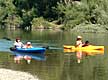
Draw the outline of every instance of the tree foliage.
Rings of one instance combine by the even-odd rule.
[[[68,29],[73,28],[80,24],[84,23],[89,24],[93,24],[108,25],[108,1],[106,0],[0,0],[0,25],[5,25],[16,26],[16,27],[19,26],[24,29],[25,28],[29,26],[31,27],[33,26],[37,26],[38,22],[36,25],[32,22],[39,21],[42,19],[43,22],[44,20],[46,24],[47,21],[47,24],[53,21],[56,21],[56,24],[59,25],[64,25],[63,28]],[[103,27],[106,28],[107,30],[107,27]],[[42,18],[40,18],[41,16]],[[38,19],[40,20],[37,20]],[[44,27],[44,24],[43,25]]]

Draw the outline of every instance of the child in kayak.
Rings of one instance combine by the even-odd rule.
[[[33,48],[31,44],[31,42],[27,42],[27,44],[23,47],[26,48]]]
[[[84,47],[89,46],[90,45],[89,41],[85,41],[85,43],[81,46]]]

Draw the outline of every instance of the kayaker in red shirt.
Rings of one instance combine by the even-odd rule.
[[[27,42],[27,44],[23,47],[26,48],[32,48],[31,42]]]

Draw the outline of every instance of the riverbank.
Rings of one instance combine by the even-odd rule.
[[[69,31],[70,30],[74,32],[78,32],[89,33],[103,33],[108,32],[107,27],[106,25],[92,24],[87,24],[83,23],[75,26],[76,27],[70,28],[71,27],[66,27],[63,25],[57,25],[54,23],[50,23],[53,27],[44,28],[44,24],[42,27],[35,27],[32,29],[33,31],[37,30],[41,30],[39,29],[43,30],[47,29],[52,30],[59,31],[57,30]]]
[[[64,24],[59,24],[61,25],[57,24],[57,21],[49,22],[45,20],[42,18],[38,18],[37,20],[33,22],[32,29],[32,30],[39,29],[61,29],[63,25]]]
[[[15,71],[8,69],[6,69],[0,68],[0,80],[40,80],[38,78],[34,77],[30,74],[25,72]]]
[[[106,28],[106,25],[92,24],[82,24],[78,25],[71,30],[77,32],[90,33],[103,33],[108,32]]]

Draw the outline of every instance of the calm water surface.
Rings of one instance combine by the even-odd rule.
[[[105,33],[76,33],[69,31],[62,32],[64,31],[58,31],[46,30],[42,31],[38,30],[30,32],[25,32],[20,30],[14,31],[6,31],[0,30],[0,67],[2,68],[6,68],[14,70],[22,71],[31,73],[33,75],[38,77],[39,79],[40,80],[107,80],[108,78],[108,35]],[[83,36],[83,41],[89,40],[93,45],[101,45],[105,46],[105,49],[104,54],[99,54],[99,53],[96,55],[84,55],[82,58],[80,63],[76,62],[78,61],[78,59],[75,52],[64,52],[63,47],[64,44],[69,44],[73,45],[75,44],[76,36],[79,35]],[[27,59],[21,57],[21,55],[20,54],[20,59],[19,61],[15,61],[15,60],[18,56],[17,54],[17,56],[11,52],[10,53],[9,47],[11,47],[16,37],[20,37],[21,38],[23,43],[26,43],[27,41],[31,41],[33,46],[41,46],[48,47],[50,48],[46,50],[45,55],[39,55],[33,54],[34,57],[32,57],[31,62],[29,62],[28,64]],[[7,37],[11,39],[11,41],[4,39],[3,38],[3,37]]]

